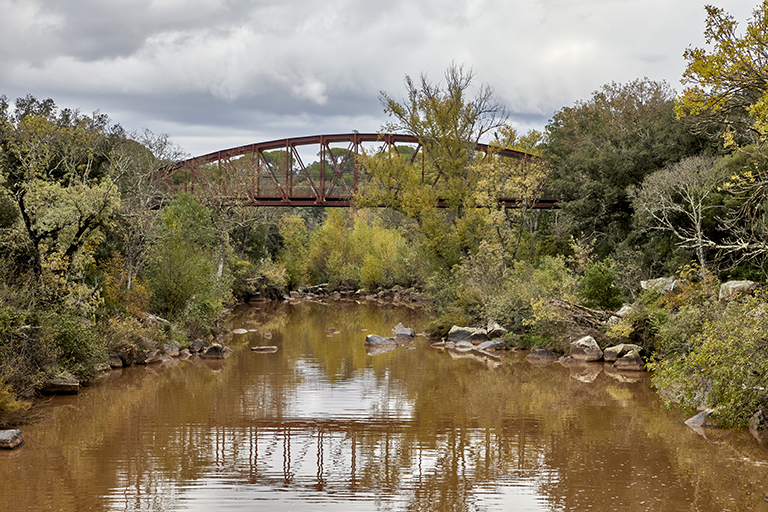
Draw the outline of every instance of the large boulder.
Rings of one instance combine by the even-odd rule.
[[[12,429],[10,430],[4,430],[0,431],[0,449],[10,450],[15,449],[21,446],[24,442],[23,438],[22,431],[17,429]]]
[[[639,350],[633,350],[628,353],[616,361],[613,366],[618,370],[629,371],[645,371],[645,362],[642,358]]]
[[[642,347],[632,344],[621,344],[606,348],[603,354],[604,360],[608,362],[612,362],[616,361],[621,358],[633,351],[642,352]]]
[[[574,359],[587,362],[594,361],[598,361],[603,358],[603,353],[595,340],[592,336],[586,336],[571,343],[570,350],[570,356]]]
[[[750,294],[757,289],[759,283],[747,280],[742,280],[738,281],[729,281],[721,285],[719,293],[719,300],[732,300],[741,295],[745,295]]]
[[[197,353],[203,351],[205,347],[205,343],[200,339],[199,339],[192,341],[190,344],[189,349],[191,353]]]
[[[645,290],[654,291],[661,294],[667,293],[679,290],[680,284],[678,280],[673,276],[667,277],[641,281],[641,288]]]
[[[486,330],[481,328],[465,327],[453,326],[446,337],[446,341],[454,342],[463,341],[469,341],[473,343],[480,343],[489,340]]]

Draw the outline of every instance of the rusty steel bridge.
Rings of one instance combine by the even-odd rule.
[[[164,171],[158,178],[163,181],[174,191],[180,190],[217,197],[219,201],[231,204],[258,206],[346,207],[351,205],[365,174],[359,167],[359,156],[363,151],[372,152],[395,147],[402,149],[405,145],[412,164],[421,159],[423,184],[427,181],[424,170],[424,156],[419,138],[411,135],[396,134],[362,133],[355,132],[347,134],[321,135],[282,139],[245,145],[218,151],[179,162]],[[511,209],[525,204],[532,208],[543,209],[557,207],[557,199],[542,197],[543,182],[531,198],[500,198],[500,204]],[[494,148],[484,144],[475,144],[475,151],[518,160],[529,160],[538,158],[523,152]],[[317,161],[307,164],[314,157]]]

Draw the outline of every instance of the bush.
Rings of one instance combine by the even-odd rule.
[[[621,289],[615,283],[614,265],[609,259],[604,261],[596,262],[586,268],[580,282],[580,294],[583,300],[583,306],[604,310],[615,310],[620,308],[624,300]]]
[[[654,373],[652,381],[657,388],[678,400],[685,407],[692,409],[703,405],[714,409],[714,415],[720,425],[727,427],[744,427],[757,409],[768,406],[768,302],[761,298],[753,298],[743,303],[733,302],[711,314],[711,318],[703,322],[702,330],[690,337],[687,351],[678,353],[652,365]]]

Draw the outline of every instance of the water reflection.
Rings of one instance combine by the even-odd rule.
[[[514,353],[500,360],[431,349],[425,339],[374,357],[365,354],[365,334],[387,335],[399,321],[419,331],[424,320],[417,311],[369,306],[263,305],[259,309],[243,308],[233,317],[231,326],[246,330],[232,337],[233,355],[225,361],[192,359],[164,367],[133,368],[111,373],[102,383],[79,396],[58,400],[49,420],[25,430],[26,446],[17,452],[0,454],[0,510],[427,510],[575,510],[753,510],[765,506],[761,498],[768,485],[765,450],[744,434],[711,433],[707,440],[682,425],[683,414],[665,410],[642,374],[618,374],[600,365],[536,368]],[[276,353],[254,353],[250,346],[276,345]]]

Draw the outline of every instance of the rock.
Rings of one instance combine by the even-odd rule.
[[[167,355],[171,357],[178,357],[179,355],[179,349],[177,346],[169,344],[163,344],[161,348],[163,354]]]
[[[684,423],[692,429],[704,437],[705,435],[703,428],[711,426],[707,421],[708,417],[712,411],[711,409],[705,409],[705,410],[688,419]]]
[[[608,362],[613,362],[623,357],[632,351],[635,350],[642,353],[642,347],[632,344],[621,344],[606,348],[603,354],[604,360]]]
[[[179,351],[179,358],[185,359],[190,357],[191,353],[189,349],[185,348]]]
[[[504,336],[509,332],[496,322],[490,322],[486,328],[486,333],[489,339],[499,338]]]
[[[719,293],[719,300],[732,300],[741,295],[745,295],[750,294],[756,290],[758,286],[758,283],[746,280],[739,281],[729,281],[721,285]]]
[[[232,349],[228,347],[225,347],[219,344],[214,344],[209,347],[204,352],[200,354],[200,357],[208,359],[224,359],[228,357],[232,353]]]
[[[190,352],[193,353],[197,353],[203,350],[205,346],[205,343],[201,340],[199,339],[192,341],[189,347]]]
[[[144,364],[147,365],[151,364],[160,363],[166,360],[164,354],[162,354],[160,350],[154,350],[149,352],[140,360],[140,364]]]
[[[590,361],[598,361],[603,357],[603,353],[592,336],[586,336],[571,343],[570,352],[571,357],[577,360],[589,362]]]
[[[679,290],[680,284],[678,280],[673,276],[660,278],[649,280],[641,281],[641,288],[645,290],[654,291],[661,294]]]
[[[632,350],[614,363],[613,367],[618,370],[627,371],[645,371],[645,363],[640,354],[640,351],[636,350]]]
[[[477,349],[482,350],[505,350],[506,348],[505,343],[499,340],[491,340],[489,341],[483,342],[476,346]]]
[[[278,351],[278,347],[276,346],[253,346],[255,347],[251,347],[251,350],[255,352],[266,353],[274,353]]]
[[[394,338],[383,337],[375,334],[371,334],[366,337],[365,344],[367,346],[392,346],[396,348],[397,345]]]
[[[768,437],[768,420],[762,410],[760,410],[754,414],[750,420],[749,427],[749,431],[758,442],[761,442]]]
[[[13,429],[9,430],[0,430],[0,449],[11,450],[15,449],[21,446],[24,442],[23,438],[22,431],[17,429]]]
[[[241,328],[237,328],[230,331],[235,335],[239,335],[248,333],[248,330],[246,329]]]
[[[463,327],[453,326],[449,332],[446,340],[454,342],[463,341],[467,341],[480,343],[489,339],[486,330],[481,328]]]
[[[120,356],[116,354],[109,354],[108,358],[109,364],[110,367],[114,369],[117,368],[122,368],[124,365],[124,363]]]
[[[77,378],[67,372],[58,377],[47,380],[43,385],[41,389],[42,393],[51,395],[66,394],[75,394],[79,393],[80,384]]]
[[[416,335],[415,331],[411,328],[406,328],[402,323],[398,323],[392,330],[393,333],[396,337],[399,336],[415,337]]]
[[[266,339],[271,339],[273,335],[271,332],[264,332],[266,333],[262,333],[262,337]]]
[[[626,318],[627,315],[633,310],[632,306],[628,305],[624,305],[620,310],[615,313],[617,314],[610,317],[607,322],[610,325],[616,325]]]

